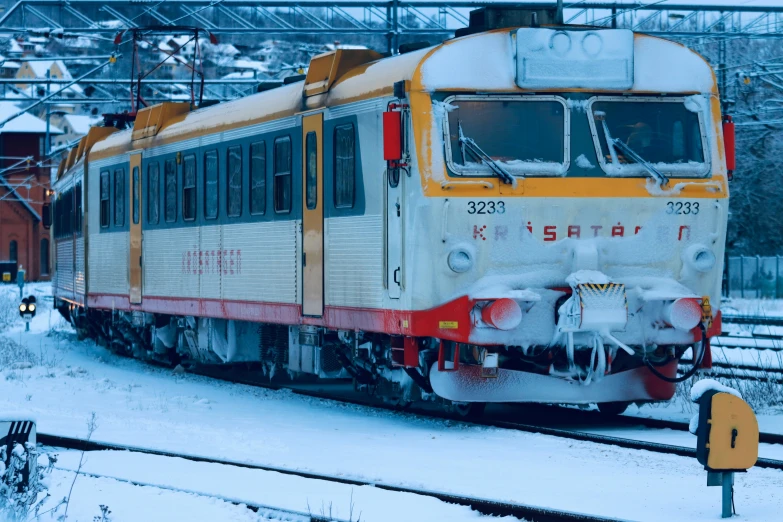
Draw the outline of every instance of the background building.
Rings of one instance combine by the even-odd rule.
[[[3,101],[0,105],[0,122],[5,122],[0,129],[0,261],[15,261],[17,266],[26,269],[27,280],[47,280],[51,271],[50,260],[50,239],[48,230],[43,229],[41,222],[41,210],[46,191],[49,187],[51,167],[44,159],[46,127],[46,122],[28,113],[15,116],[21,109],[15,104]],[[50,135],[56,137],[63,133],[58,127],[50,126]]]

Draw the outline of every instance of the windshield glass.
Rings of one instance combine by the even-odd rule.
[[[662,172],[674,175],[698,175],[706,173],[701,130],[698,113],[691,111],[683,100],[607,100],[599,98],[592,103],[590,112],[592,129],[600,147],[599,160],[608,175],[642,176],[647,174],[646,169],[622,151],[623,147],[614,147],[614,151],[607,146],[607,132],[611,140],[618,140],[644,160]]]
[[[564,104],[553,97],[520,99],[482,99],[458,97],[447,102],[450,168],[461,174],[493,175],[492,169],[466,146],[464,139],[460,142],[460,126],[464,138],[472,139],[475,144],[500,166],[512,174],[565,174],[567,167],[565,163],[565,133],[567,113]]]

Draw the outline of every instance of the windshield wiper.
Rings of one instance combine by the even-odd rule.
[[[461,121],[458,122],[459,138],[460,144],[477,158],[485,163],[505,184],[510,184],[516,189],[516,178],[513,176],[496,161],[492,158],[482,149],[478,145],[472,138],[465,136],[461,125]],[[463,162],[464,160],[464,149],[463,151]]]
[[[620,150],[623,154],[642,166],[658,182],[660,186],[664,186],[668,185],[669,179],[662,173],[621,140],[616,138],[612,138],[606,120],[606,114],[602,111],[594,111],[594,119],[601,121],[610,156],[613,164],[619,165],[615,147]]]

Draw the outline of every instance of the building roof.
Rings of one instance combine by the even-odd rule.
[[[103,118],[84,115],[74,115],[68,114],[63,117],[65,124],[67,124],[73,133],[77,134],[86,135],[89,131],[90,127],[95,125],[103,121]]]
[[[33,133],[44,134],[46,131],[46,122],[43,120],[29,113],[24,113],[6,122],[7,119],[18,113],[21,109],[15,102],[0,102],[0,124],[3,124],[0,128],[0,133]],[[50,135],[62,134],[62,130],[50,124]]]

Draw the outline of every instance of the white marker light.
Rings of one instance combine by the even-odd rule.
[[[666,304],[663,311],[666,323],[679,330],[689,331],[698,325],[702,318],[702,311],[701,306],[698,300],[694,298],[680,298],[670,303]]]
[[[693,267],[700,272],[708,272],[715,266],[716,258],[713,252],[707,248],[703,248],[694,252],[693,257]]]
[[[19,311],[23,313],[27,311],[27,307],[26,304],[23,303],[19,305]]]
[[[451,270],[457,273],[464,273],[471,269],[473,265],[473,261],[470,255],[467,251],[460,249],[456,249],[451,252],[448,257],[448,265]]]

